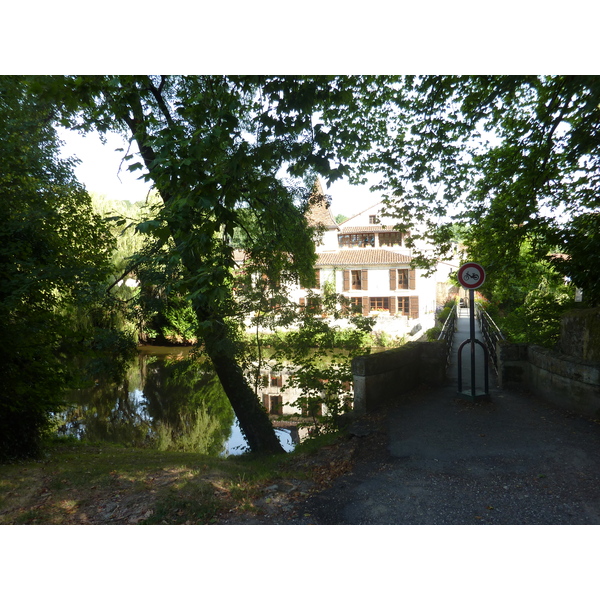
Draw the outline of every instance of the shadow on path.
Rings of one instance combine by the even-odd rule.
[[[421,390],[398,397],[394,406],[367,419],[368,434],[361,439],[353,472],[339,478],[331,488],[309,499],[303,508],[301,523],[315,524],[600,524],[600,425],[596,421],[570,414],[524,393],[505,392],[496,387],[494,378],[490,377],[490,400],[477,402],[457,398],[455,380],[450,375],[447,387]]]

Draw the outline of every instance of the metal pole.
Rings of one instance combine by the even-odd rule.
[[[469,288],[470,323],[470,330],[471,352],[471,390],[472,396],[475,396],[475,326],[474,309],[475,311],[474,302],[474,290]]]

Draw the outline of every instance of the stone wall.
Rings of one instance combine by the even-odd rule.
[[[563,316],[561,322],[561,326],[560,349],[561,353],[588,361],[600,362],[600,308],[594,308],[592,309],[581,309],[570,311]]]
[[[354,391],[354,411],[358,414],[363,414],[400,400],[402,395],[424,383],[428,385],[442,385],[445,379],[446,355],[446,342],[409,342],[401,347],[378,353],[354,358],[352,364]]]
[[[529,365],[528,374],[528,383],[530,387],[549,401],[558,406],[581,414],[596,417],[600,416],[600,362],[592,362],[557,353],[547,349],[535,346],[529,346],[527,356]]]
[[[507,388],[528,389],[548,401],[567,410],[590,416],[600,417],[600,309],[574,310],[564,315],[561,325],[561,340],[556,350],[551,350],[537,346],[502,342],[498,344],[499,386]]]

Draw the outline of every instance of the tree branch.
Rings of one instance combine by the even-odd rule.
[[[157,88],[148,76],[148,89],[151,93],[155,99],[158,105],[161,112],[165,118],[170,128],[174,127],[174,122],[169,110],[164,99],[162,95],[162,91],[167,80],[167,76],[161,76],[161,81],[158,88]]]
[[[111,290],[114,287],[128,275],[137,267],[144,262],[142,258],[141,260],[137,261],[132,265],[119,277],[107,288],[105,293],[108,294]]]

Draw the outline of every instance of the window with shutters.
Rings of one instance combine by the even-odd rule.
[[[419,318],[419,298],[416,296],[411,296],[410,299],[410,312],[409,316],[411,319],[415,319]]]
[[[408,317],[412,319],[417,319],[419,316],[419,298],[416,296],[397,297],[397,313]]]
[[[389,311],[389,297],[370,297],[370,311],[382,310]]]
[[[409,269],[398,269],[397,274],[397,289],[409,289]]]
[[[389,309],[390,315],[395,315],[397,311],[396,297],[392,295],[389,299]]]
[[[318,296],[309,296],[307,297],[303,297],[299,298],[300,311],[304,311],[307,307],[310,311],[319,312],[321,309],[321,298]]]
[[[268,410],[269,414],[274,415],[283,415],[283,410],[282,395],[270,395],[269,400],[270,406]]]
[[[270,378],[270,385],[274,387],[281,387],[282,385],[282,376],[281,374],[273,373],[272,371]]]
[[[353,310],[354,311],[358,310],[362,308],[362,298],[360,297],[351,297],[350,299]]]
[[[416,285],[416,274],[414,269],[403,268],[401,269],[390,269],[389,274],[389,278],[390,290],[403,289],[415,289]]]
[[[397,297],[397,313],[405,316],[409,316],[410,312],[410,297]]]
[[[370,308],[370,302],[368,297],[364,297],[362,300],[362,315],[365,316],[369,316]]]
[[[360,270],[343,270],[343,291],[358,290],[368,290],[368,270],[364,269]]]

